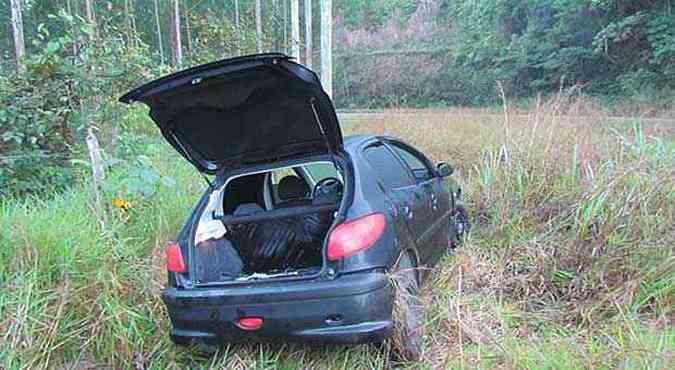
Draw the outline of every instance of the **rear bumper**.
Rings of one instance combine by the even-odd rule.
[[[392,295],[387,275],[378,272],[348,274],[329,281],[285,282],[239,287],[181,289],[171,288],[163,290],[162,297],[167,307],[173,326],[170,337],[176,344],[188,344],[196,340],[209,344],[255,340],[289,341],[346,344],[350,344],[383,341],[391,332]],[[264,319],[263,327],[254,331],[246,331],[236,325],[241,317],[260,317]]]

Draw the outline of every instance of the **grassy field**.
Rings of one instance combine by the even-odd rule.
[[[527,112],[481,115],[469,110],[397,112],[354,118],[347,123],[346,133],[385,133],[401,137],[427,151],[436,160],[444,160],[456,166],[456,176],[463,185],[473,228],[465,245],[444,258],[425,287],[424,299],[428,314],[424,354],[420,363],[404,365],[413,368],[672,368],[675,363],[675,138],[675,122],[634,119],[611,120],[602,113],[585,111],[581,119],[573,112],[578,106],[560,97]],[[128,212],[111,206],[104,226],[99,222],[91,187],[84,179],[67,192],[39,198],[3,199],[0,206],[0,368],[176,368],[288,369],[303,368],[382,368],[390,365],[386,351],[374,346],[324,348],[285,344],[252,344],[224,346],[214,357],[203,357],[194,349],[177,348],[168,341],[169,322],[158,294],[164,281],[163,245],[175,235],[205,186],[203,180],[165,144],[153,136],[131,148],[146,156],[152,168],[172,182],[158,182],[151,197],[129,196],[114,186],[106,190],[106,204],[114,197],[123,197],[132,203]],[[114,185],[127,176],[128,168],[119,165],[106,181]]]

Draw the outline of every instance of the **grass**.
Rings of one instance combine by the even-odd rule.
[[[389,111],[374,118],[361,117],[348,124],[349,133],[374,132],[399,136],[423,149],[437,161],[445,160],[456,166],[455,178],[462,183],[474,228],[464,246],[444,258],[424,288],[427,327],[422,361],[407,365],[414,368],[670,368],[675,361],[675,169],[675,123],[634,118],[625,121],[609,120],[604,113],[586,110],[583,118],[564,114],[581,103],[562,95],[527,112],[506,110],[501,116],[475,114],[469,110],[397,112]],[[174,179],[174,187],[157,183],[152,197],[131,196],[116,185],[107,190],[107,201],[119,195],[131,200],[131,210],[109,209],[107,225],[100,226],[87,178],[64,193],[38,198],[2,199],[0,208],[0,368],[336,368],[380,368],[388,365],[388,355],[375,346],[325,348],[286,344],[249,344],[224,346],[214,357],[203,357],[194,349],[175,348],[168,339],[169,322],[158,294],[164,279],[162,246],[176,234],[204,187],[204,181],[167,146],[153,140],[133,149],[149,157],[149,163],[160,175]],[[122,183],[130,168],[121,164],[107,180],[112,185]]]

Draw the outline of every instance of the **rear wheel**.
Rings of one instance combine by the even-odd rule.
[[[393,273],[394,299],[394,304],[392,316],[394,327],[391,343],[395,359],[403,361],[415,361],[419,359],[421,353],[424,330],[424,308],[420,299],[420,288],[414,263],[412,258],[408,253],[404,253]]]

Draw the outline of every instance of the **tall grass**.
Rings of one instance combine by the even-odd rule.
[[[423,149],[435,159],[452,163],[462,184],[474,227],[465,245],[442,261],[426,287],[427,333],[422,365],[426,367],[591,368],[638,367],[664,368],[673,362],[675,331],[672,325],[675,303],[675,123],[607,120],[603,113],[589,114],[582,120],[562,115],[576,102],[563,94],[521,115],[507,108],[503,116],[479,115],[463,110],[443,111],[389,112],[383,116],[353,122],[348,129],[351,133],[385,133],[399,136]],[[203,180],[166,145],[134,148],[150,157],[153,166],[163,175],[175,179],[175,187],[160,185],[150,199],[132,198],[129,212],[112,207],[108,224],[102,226],[97,218],[89,183],[83,180],[66,192],[45,198],[3,199],[0,203],[0,362],[2,368],[104,367],[119,368],[178,368],[195,367],[246,368],[378,368],[387,365],[388,355],[374,346],[328,348],[281,344],[251,344],[224,346],[215,357],[203,357],[195,350],[174,347],[167,338],[169,322],[158,294],[164,279],[162,248],[175,235],[204,188]],[[128,169],[122,165],[107,181],[115,182]],[[108,200],[124,194],[108,193]]]

